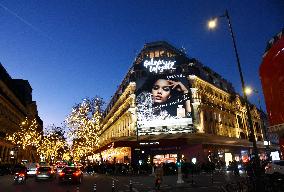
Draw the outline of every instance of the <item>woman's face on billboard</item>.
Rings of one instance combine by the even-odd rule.
[[[166,101],[167,101],[170,96],[171,92],[171,90],[170,86],[171,86],[169,81],[165,79],[158,79],[154,84],[152,88],[152,92],[154,103],[162,103]]]

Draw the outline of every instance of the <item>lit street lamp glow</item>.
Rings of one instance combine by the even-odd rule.
[[[251,95],[253,91],[251,87],[245,87],[245,90],[243,91],[245,91],[247,95]]]
[[[214,18],[208,21],[208,27],[209,29],[213,29],[216,28],[217,24],[217,18]]]

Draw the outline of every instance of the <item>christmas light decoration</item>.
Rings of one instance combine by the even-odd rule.
[[[41,138],[42,138],[42,133],[38,131],[38,123],[35,118],[32,121],[30,120],[26,117],[25,121],[21,122],[19,125],[19,130],[11,134],[8,134],[6,138],[6,140],[8,140],[12,142],[14,144],[20,147],[25,150],[28,146],[37,147],[35,148],[39,147]]]
[[[65,159],[66,161],[68,157],[64,156],[64,155],[68,150],[68,148],[66,140],[64,137],[64,133],[61,127],[54,127],[50,130],[46,130],[46,133],[44,134],[39,147],[38,147],[37,151],[40,155],[44,157],[46,161],[52,161],[58,159],[58,160],[62,160],[64,159],[63,157],[67,158]]]
[[[84,157],[93,154],[95,150],[99,147],[99,138],[98,134],[101,128],[102,112],[101,108],[104,103],[101,97],[96,97],[92,99],[84,99],[81,103],[74,106],[70,115],[66,119],[67,126],[69,127],[68,137],[72,140],[72,154],[74,161],[78,161]]]

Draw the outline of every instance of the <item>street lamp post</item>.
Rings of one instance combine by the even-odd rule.
[[[253,94],[252,93],[252,92],[256,93],[258,98],[258,101],[259,109],[262,110],[260,100],[260,96],[258,90],[254,89],[253,89],[250,87],[245,87],[245,91],[247,95]]]
[[[260,96],[258,90],[250,88],[251,87],[245,87],[245,93],[248,95],[252,94],[252,92],[256,93],[258,98],[258,102],[260,113],[261,126],[263,130],[264,135],[264,139],[266,140],[268,139],[267,134],[266,128],[265,127],[265,123],[263,121],[261,115],[262,117],[262,110],[260,100]]]
[[[255,136],[253,126],[250,110],[249,103],[248,105],[247,95],[245,91],[245,85],[242,71],[240,63],[240,61],[236,45],[235,37],[234,35],[232,26],[229,14],[227,10],[226,10],[224,15],[218,16],[220,17],[224,17],[227,19],[228,25],[232,40],[235,54],[237,62],[238,69],[241,81],[243,95],[245,102],[245,106],[247,111],[248,123],[249,128],[250,132],[250,137],[253,144],[253,153],[256,158],[258,158],[258,150],[257,148]],[[208,25],[209,28],[213,28],[216,27],[217,18],[215,18],[209,22]]]
[[[260,96],[259,91],[250,87],[246,87],[245,90],[246,94],[248,95],[252,94],[252,92],[256,93],[258,98],[258,103],[260,112],[260,116],[261,126],[263,131],[264,139],[264,144],[266,148],[267,152],[266,151],[267,155],[268,159],[270,155],[269,150],[269,144],[270,142],[268,136],[266,127],[262,117],[262,115],[263,117],[262,112],[263,114],[262,109],[260,101]]]

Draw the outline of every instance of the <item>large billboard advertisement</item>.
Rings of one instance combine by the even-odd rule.
[[[192,120],[191,92],[186,76],[177,70],[179,63],[175,58],[153,58],[151,59],[144,59],[139,65],[139,69],[143,75],[136,82],[137,87],[136,96],[137,113],[138,117],[137,123],[139,135],[157,135],[163,133],[185,133],[192,132],[193,129]]]

